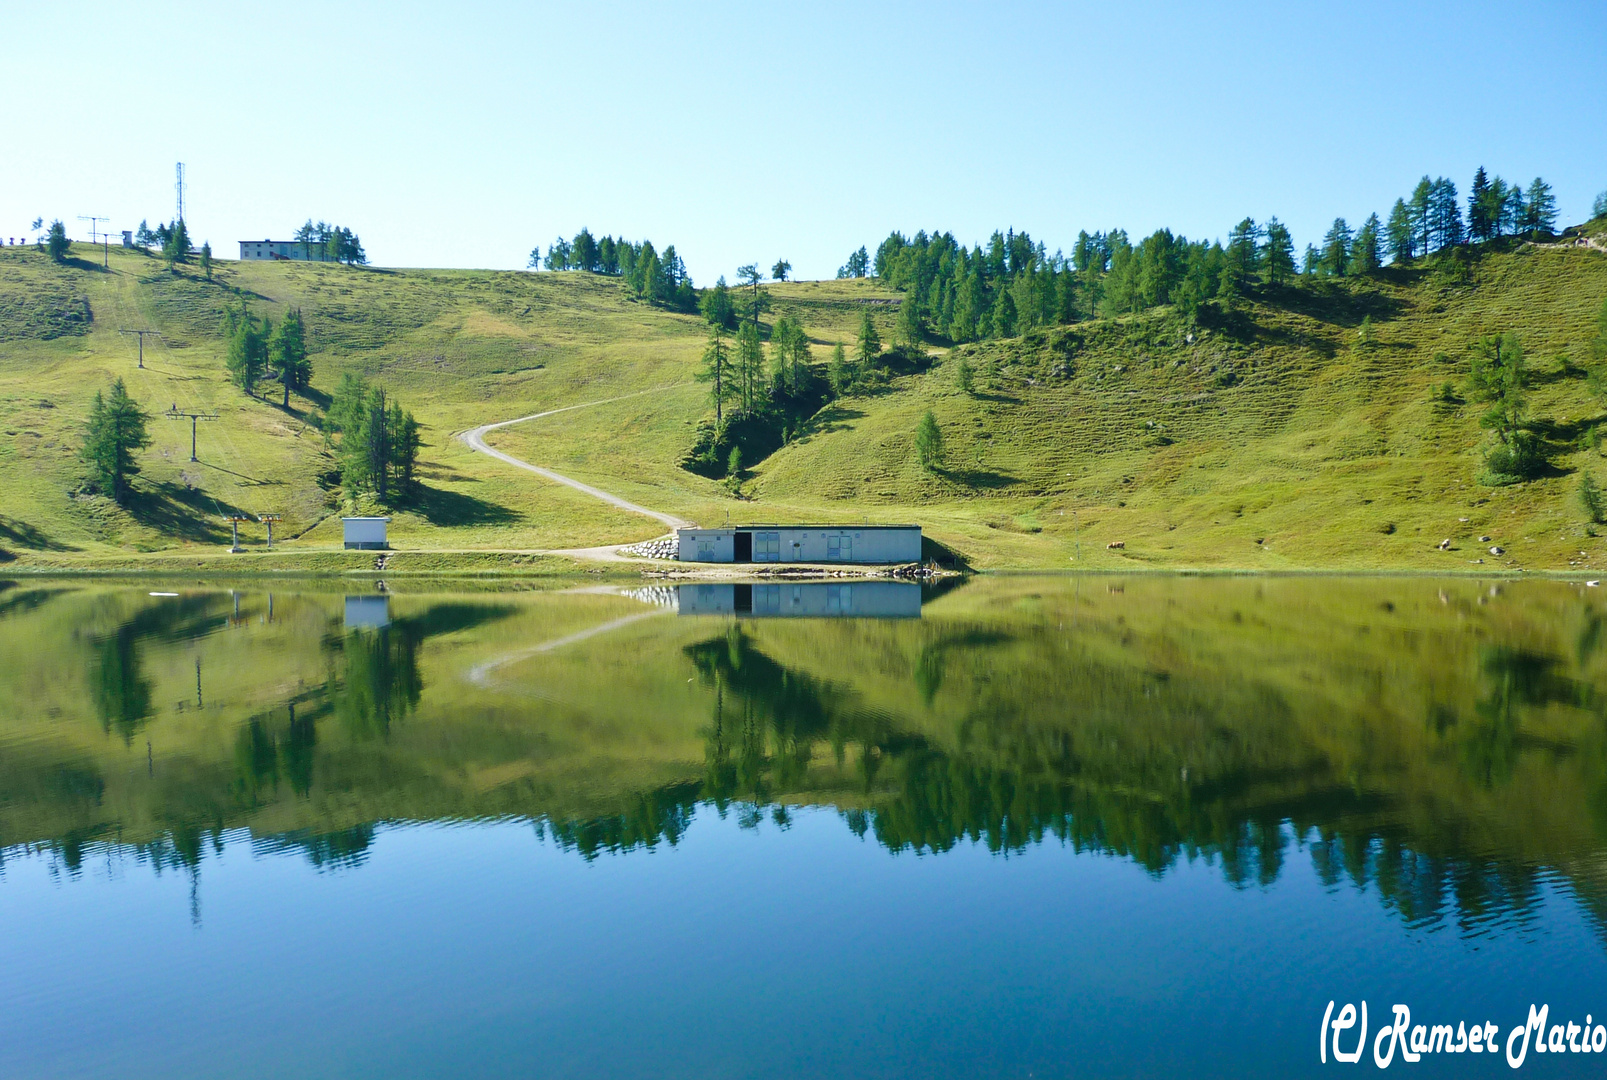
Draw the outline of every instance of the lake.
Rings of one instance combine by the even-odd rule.
[[[228,586],[0,581],[0,1077],[851,1077],[1296,1076],[1406,1068],[1436,1076],[1507,1073],[1509,1049],[1537,1076],[1602,1075],[1607,1058],[1584,1052],[1607,1021],[1607,599],[1581,582],[1403,578],[1015,576],[942,583],[460,587],[304,582]],[[1360,1064],[1334,1060],[1356,1049],[1364,1001],[1368,1026]],[[1474,1054],[1469,1029],[1500,1045]],[[1531,1005],[1548,1019],[1532,1039]]]

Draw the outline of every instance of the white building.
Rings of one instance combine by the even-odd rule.
[[[344,546],[347,549],[372,550],[382,550],[388,548],[387,535],[387,524],[390,517],[342,517]]]
[[[677,530],[678,557],[681,562],[748,563],[820,563],[895,564],[920,562],[923,536],[919,525],[755,525],[712,529],[693,528]]]
[[[286,260],[295,261],[324,261],[323,245],[315,241],[304,244],[300,241],[290,240],[277,241],[264,239],[260,241],[240,241],[240,261]]]

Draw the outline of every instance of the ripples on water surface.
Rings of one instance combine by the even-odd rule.
[[[1607,1018],[1607,605],[1577,583],[1418,580],[1001,578],[930,591],[891,582],[347,596],[314,584],[269,592],[24,582],[0,589],[0,1076],[856,1076],[1287,1075],[1317,1072],[1317,1030],[1328,1001],[1369,1001],[1375,1028],[1398,1000],[1427,1022],[1490,1019],[1506,1031],[1541,1001],[1564,1019]],[[1553,1055],[1524,1064],[1534,1075],[1600,1075],[1603,1058]],[[1503,1060],[1425,1057],[1418,1072],[1508,1071]]]

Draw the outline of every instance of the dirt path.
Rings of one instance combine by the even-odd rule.
[[[605,502],[619,509],[653,518],[671,529],[691,527],[694,523],[632,503],[618,496],[548,469],[528,463],[489,446],[483,437],[495,430],[565,412],[628,399],[633,397],[662,392],[673,387],[659,387],[630,394],[558,408],[518,418],[482,425],[462,433],[458,437],[472,449],[555,482],[568,486]]]

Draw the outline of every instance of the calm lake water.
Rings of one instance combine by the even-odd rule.
[[[0,583],[0,1077],[845,1077],[1294,1076],[1375,1071],[1374,1042],[1398,1002],[1413,1010],[1390,1068],[1434,1075],[1507,1074],[1503,1053],[1405,1055],[1414,1025],[1495,1025],[1501,1046],[1537,1005],[1558,1025],[1607,1024],[1607,593],[1559,581],[1005,577],[934,589],[893,583],[384,593],[311,583],[230,591],[200,584]],[[1362,1063],[1335,1063],[1329,1004],[1369,1009]],[[1602,1076],[1607,1056],[1529,1052],[1523,1074]]]

